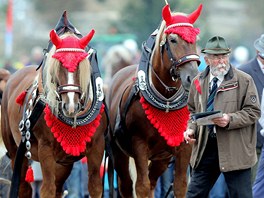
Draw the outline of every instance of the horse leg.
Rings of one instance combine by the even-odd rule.
[[[154,197],[154,193],[156,185],[158,179],[167,168],[170,160],[170,157],[169,159],[159,160],[151,161],[151,162],[149,166],[149,173],[150,185],[151,191],[149,195],[149,197]]]
[[[136,194],[138,198],[145,198],[149,196],[150,192],[150,181],[148,175],[149,174],[148,167],[148,162],[147,145],[139,140],[138,142],[137,140],[137,145],[134,147],[133,152],[135,153],[134,157],[135,161],[137,174],[136,189]]]
[[[122,197],[125,198],[132,198],[133,196],[133,182],[130,176],[129,171],[129,157],[122,152],[116,144],[114,147],[113,145],[114,155],[114,166],[118,176],[118,183],[119,191]]]
[[[55,175],[56,167],[56,163],[53,156],[53,148],[51,145],[47,144],[46,145],[39,142],[39,150],[38,154],[42,172],[43,178],[42,184],[40,190],[40,192],[41,198],[45,198],[54,197],[56,196],[56,190],[55,179],[56,181]],[[41,147],[41,151],[40,149]]]
[[[190,145],[182,142],[178,149],[177,147],[176,154],[175,166],[174,185],[174,195],[178,198],[184,198],[186,194],[187,188],[187,171],[190,159],[191,153],[191,147]]]
[[[104,152],[104,136],[100,137],[100,140],[93,144],[96,148],[95,148],[92,147],[88,149],[87,157],[88,163],[87,161],[88,171],[88,186],[89,196],[92,198],[101,198],[102,196],[103,189],[102,180],[100,177],[100,171],[101,163],[103,158]]]
[[[55,182],[56,186],[56,196],[57,198],[61,198],[63,194],[63,186],[66,180],[70,174],[72,169],[73,164],[67,166],[59,165],[61,164],[56,164],[56,184]]]

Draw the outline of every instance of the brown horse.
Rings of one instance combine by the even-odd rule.
[[[25,197],[31,197],[32,192],[30,184],[27,182],[31,178],[27,173],[27,169],[31,159],[40,162],[43,178],[43,180],[40,192],[42,198],[61,197],[62,193],[63,185],[70,173],[74,162],[85,156],[88,158],[88,188],[90,196],[98,198],[102,196],[102,181],[100,178],[100,166],[104,152],[104,133],[107,127],[107,119],[104,111],[102,86],[102,82],[96,60],[96,54],[94,50],[87,46],[95,31],[91,31],[87,36],[80,38],[72,30],[76,30],[67,23],[65,23],[59,35],[54,31],[50,31],[50,48],[45,55],[44,62],[39,69],[35,66],[29,66],[22,69],[13,74],[6,86],[2,101],[2,134],[5,145],[11,158],[14,170],[18,167],[22,167],[18,194],[20,198]],[[11,190],[12,197],[18,196]],[[12,186],[18,182],[12,180]],[[21,162],[17,161],[21,158]]]
[[[187,105],[188,91],[192,80],[197,73],[199,57],[196,53],[196,37],[200,30],[192,26],[199,16],[202,8],[202,5],[195,11],[189,15],[177,13],[171,14],[169,5],[165,5],[162,12],[163,20],[158,30],[154,31],[142,48],[142,56],[139,65],[128,66],[116,73],[112,80],[107,97],[107,102],[109,106],[110,116],[110,143],[114,160],[114,167],[118,175],[119,189],[122,197],[128,198],[133,197],[133,180],[131,176],[131,159],[134,159],[136,171],[135,192],[137,197],[143,198],[148,197],[154,197],[154,190],[158,177],[165,171],[172,156],[176,157],[174,181],[174,193],[176,197],[185,197],[187,182],[186,174],[191,152],[191,147],[183,141],[183,133],[186,128],[189,113],[187,109]]]

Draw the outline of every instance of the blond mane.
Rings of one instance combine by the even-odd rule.
[[[57,113],[59,101],[56,92],[57,88],[56,79],[60,78],[61,73],[59,73],[61,65],[60,61],[52,57],[55,52],[56,48],[57,47],[53,46],[52,47],[49,53],[48,53],[46,61],[43,72],[44,73],[43,78],[44,90],[44,94],[49,105],[52,110],[53,113]],[[77,68],[79,77],[80,84],[79,84],[83,93],[84,93],[87,98],[89,93],[86,93],[90,90],[88,88],[91,78],[91,68],[90,61],[86,58],[80,62]],[[70,36],[74,36],[77,37],[72,33],[66,33],[60,37],[63,38]]]

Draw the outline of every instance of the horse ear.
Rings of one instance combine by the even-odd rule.
[[[52,30],[51,30],[50,34],[50,38],[52,42],[56,47],[57,48],[59,48],[60,44],[61,46],[62,40],[57,34],[54,29]]]
[[[84,49],[88,44],[92,38],[95,32],[95,31],[96,30],[92,29],[89,34],[84,37],[80,39],[79,43],[82,49],[83,48]]]
[[[167,22],[165,23],[169,23],[171,20],[171,14],[169,5],[170,4],[166,5],[163,7],[162,14],[163,19]]]
[[[201,3],[198,8],[192,13],[188,15],[189,20],[192,25],[197,19],[200,15],[202,8],[203,7]]]

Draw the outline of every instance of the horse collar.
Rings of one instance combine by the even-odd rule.
[[[182,86],[180,88],[176,93],[172,99],[166,99],[163,97],[150,85],[148,71],[148,67],[144,68],[143,67],[139,67],[137,83],[141,93],[147,102],[159,109],[167,111],[171,111],[179,109],[187,105],[188,94],[187,94]]]

